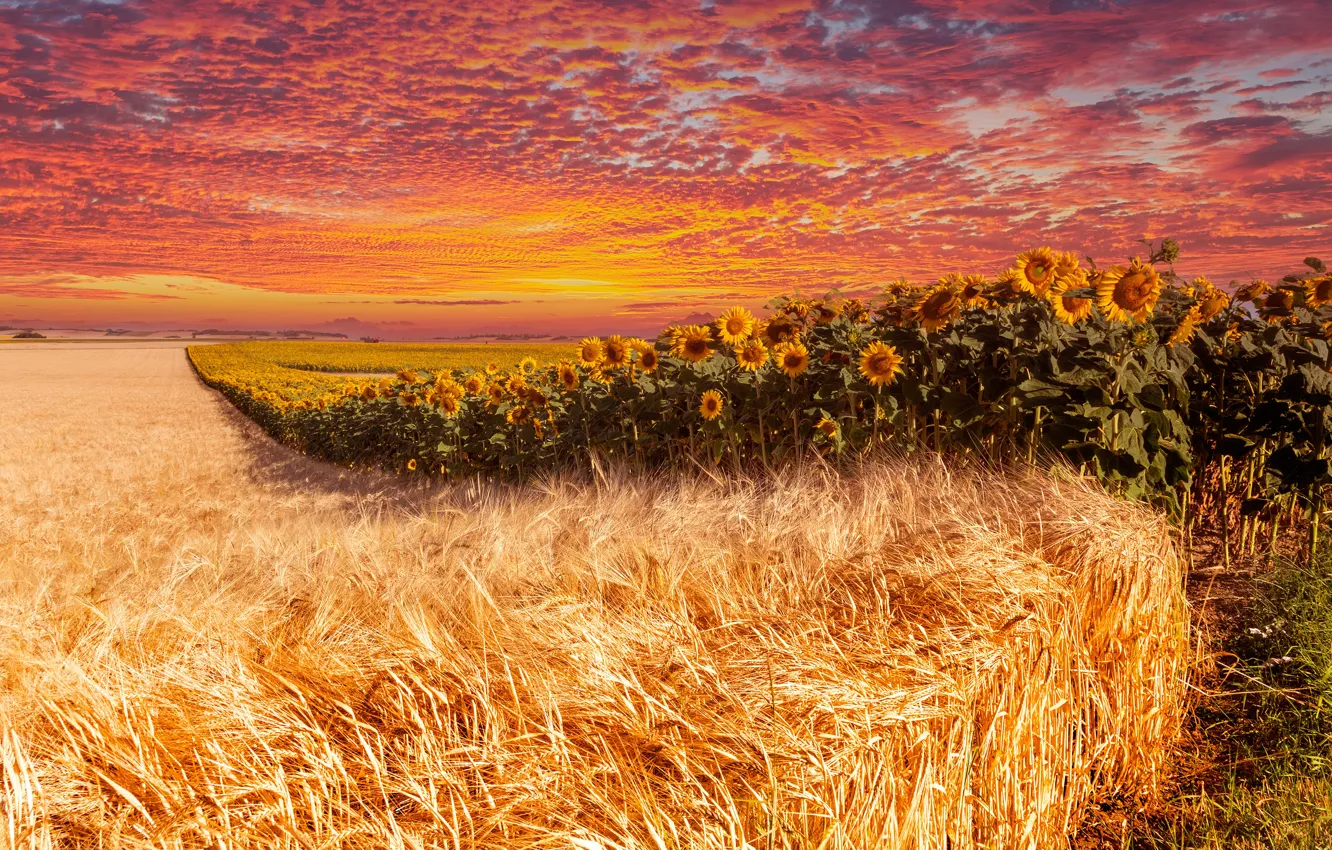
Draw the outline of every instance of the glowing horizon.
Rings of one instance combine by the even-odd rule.
[[[901,275],[923,282],[952,271],[999,271],[1018,249],[1047,244],[1112,262],[1144,250],[1138,239],[1174,236],[1185,248],[1179,271],[1222,279],[1279,276],[1327,249],[1332,190],[1332,13],[1325,2],[974,2],[960,10],[924,0],[805,0],[423,3],[237,2],[206,11],[160,0],[0,0],[0,324],[40,323],[101,326],[327,328],[346,318],[397,337],[474,330],[575,332],[646,328],[732,302],[754,305],[786,290],[868,292]]]

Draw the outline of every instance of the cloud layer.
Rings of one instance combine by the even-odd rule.
[[[0,293],[36,276],[180,275],[271,291],[466,301],[509,301],[572,292],[642,305],[713,292],[752,298],[786,288],[864,287],[895,277],[999,266],[1012,249],[1048,243],[1110,259],[1134,251],[1138,238],[1173,235],[1202,271],[1221,276],[1278,274],[1327,246],[1332,198],[1332,3],[1066,0],[946,4],[917,0],[564,0],[364,3],[257,0],[186,6],[172,0],[1,0],[0,5]],[[29,297],[56,298],[69,287],[29,285]]]

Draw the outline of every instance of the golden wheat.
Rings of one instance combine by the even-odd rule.
[[[192,377],[181,351],[12,351],[0,352],[0,622],[0,830],[11,845],[61,847],[225,847],[934,848],[1058,846],[1091,798],[1149,790],[1180,719],[1186,620],[1178,559],[1163,521],[1069,476],[961,474],[933,461],[871,463],[842,476],[812,465],[775,480],[607,476],[582,484],[558,480],[522,488],[469,484],[452,488],[329,467],[282,450]]]

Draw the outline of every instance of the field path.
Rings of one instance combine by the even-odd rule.
[[[344,528],[365,510],[390,502],[403,503],[425,495],[379,476],[345,475],[280,448],[193,375],[181,348],[121,346],[110,347],[0,348],[0,493],[0,566],[5,581],[104,581],[130,567],[152,571],[176,559],[187,548],[212,550],[237,544],[241,535],[319,534],[320,528]],[[47,569],[77,565],[82,569]]]

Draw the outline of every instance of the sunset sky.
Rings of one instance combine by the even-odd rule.
[[[0,0],[0,324],[374,329],[395,337],[478,331],[639,331],[730,303],[760,304],[775,292],[870,291],[901,274],[923,283],[951,271],[999,271],[1018,249],[1045,244],[1113,261],[1143,251],[1138,239],[1174,236],[1184,247],[1178,271],[1226,280],[1289,273],[1309,254],[1332,256],[1332,2],[1113,2],[1098,0],[941,4],[911,0],[545,0],[183,3],[179,0]]]

